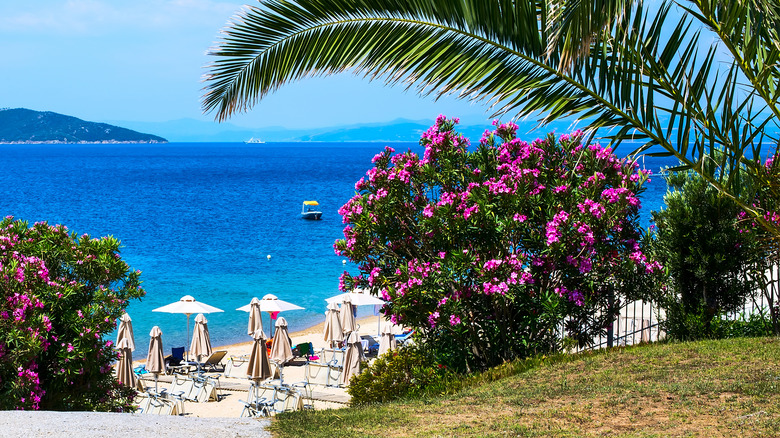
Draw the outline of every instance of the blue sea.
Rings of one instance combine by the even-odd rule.
[[[344,270],[354,272],[356,268],[333,253],[332,243],[342,237],[343,225],[337,211],[355,193],[354,185],[371,166],[371,158],[383,148],[385,143],[172,143],[168,144],[46,145],[0,145],[0,215],[66,225],[71,231],[96,237],[112,235],[122,241],[121,255],[133,269],[141,270],[146,297],[128,306],[137,342],[136,359],[146,356],[146,336],[154,325],[161,327],[165,349],[186,344],[187,322],[185,315],[151,312],[155,308],[178,300],[186,294],[225,311],[206,315],[213,346],[249,341],[246,331],[247,313],[235,309],[269,293],[306,309],[283,312],[292,332],[323,322],[327,297],[338,294],[338,278]],[[661,176],[655,175],[643,197],[643,225],[649,225],[650,209],[660,209],[666,186]],[[322,221],[300,220],[302,200],[318,200],[323,214]],[[646,158],[643,165],[654,172],[674,161]],[[416,143],[393,143],[395,150],[420,149]],[[373,309],[362,306],[359,317],[372,314]],[[265,328],[269,320],[264,313]]]

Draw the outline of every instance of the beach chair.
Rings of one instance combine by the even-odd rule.
[[[262,385],[251,383],[248,392],[248,401],[239,400],[239,403],[242,403],[244,407],[239,417],[267,417],[271,415],[271,411],[274,404],[276,388],[272,386]]]
[[[329,380],[328,375],[330,371],[330,365],[311,362],[305,365],[305,380],[309,386],[314,385],[324,386],[328,386]]]
[[[343,366],[345,350],[341,349],[336,349],[322,348],[319,353],[319,357],[317,362],[323,364],[328,364],[334,366]]]
[[[235,378],[246,379],[247,375],[246,372],[248,365],[249,358],[245,356],[239,357],[230,357],[227,361],[224,371],[223,376],[230,378]]]
[[[293,388],[289,387],[276,387],[273,403],[270,410],[272,415],[284,412],[291,412],[304,409],[303,408],[301,393]]]
[[[217,384],[215,380],[209,377],[203,376],[193,377],[193,383],[189,398],[188,399],[199,403],[203,403],[211,401],[218,401],[219,399],[217,392]]]
[[[414,330],[412,330],[400,335],[395,335],[396,342],[399,347],[403,345],[407,342],[410,342],[411,340],[412,335],[414,334]]]
[[[166,374],[173,374],[174,369],[182,364],[184,357],[185,347],[175,347],[171,349],[171,354],[165,357],[164,360],[166,370]]]
[[[222,360],[228,352],[225,350],[221,350],[219,351],[215,351],[204,361],[199,364],[201,368],[205,371],[212,372],[224,372],[226,365],[222,364]]]
[[[174,374],[172,382],[170,387],[162,389],[160,393],[160,397],[176,403],[178,412],[184,413],[184,400],[194,401],[193,397],[196,393],[194,390],[194,380],[186,375],[182,375]]]
[[[293,349],[293,353],[295,357],[306,357],[307,361],[308,361],[314,352],[312,342],[305,343],[299,344]]]

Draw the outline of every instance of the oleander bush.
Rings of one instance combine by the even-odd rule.
[[[140,286],[140,272],[132,271],[119,255],[120,242],[113,237],[93,238],[87,235],[78,236],[61,225],[51,226],[44,222],[30,226],[25,222],[8,217],[0,222],[0,409],[31,409],[109,411],[130,410],[134,391],[118,384],[112,373],[112,363],[118,358],[112,342],[104,338],[116,328],[116,322],[132,299],[138,299],[145,293]]]
[[[469,140],[455,132],[456,121],[440,116],[419,142],[425,149],[423,157],[411,151],[397,153],[389,147],[373,158],[374,167],[356,185],[357,194],[342,207],[345,239],[335,242],[334,249],[358,265],[359,275],[343,274],[340,286],[343,290],[364,286],[387,301],[382,311],[395,322],[418,331],[418,340],[434,351],[437,362],[461,372],[479,371],[514,359],[561,350],[565,336],[584,346],[592,343],[615,316],[621,304],[656,282],[662,267],[643,253],[638,195],[649,175],[628,159],[618,159],[608,147],[583,143],[583,133],[546,136],[529,143],[516,138],[517,125],[496,123],[471,150]]]

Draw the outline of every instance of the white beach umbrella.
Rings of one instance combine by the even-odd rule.
[[[176,313],[185,314],[187,317],[187,344],[189,344],[189,319],[191,314],[198,313],[211,313],[224,312],[222,310],[196,300],[190,295],[186,295],[178,301],[152,310],[154,312]],[[187,357],[187,362],[188,360],[189,351]]]
[[[120,322],[119,327],[117,333],[117,339],[116,343],[118,348],[120,348],[119,345],[123,339],[128,339],[129,343],[129,347],[131,351],[135,350],[134,336],[131,317],[125,312],[120,318]]]
[[[387,303],[385,301],[368,293],[354,292],[348,292],[333,296],[329,298],[326,298],[326,302],[331,303],[342,303],[347,295],[348,296],[352,305],[358,306],[365,305],[383,305]]]
[[[279,312],[294,310],[301,310],[305,308],[283,300],[278,299],[278,297],[272,294],[265,294],[259,302],[260,310],[269,313],[269,317]],[[257,298],[253,298],[251,303],[236,309],[237,310],[250,312],[252,303],[254,303]],[[269,319],[269,332],[271,332],[270,317]]]

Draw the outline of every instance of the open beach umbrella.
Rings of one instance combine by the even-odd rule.
[[[187,317],[187,344],[189,344],[189,319],[191,314],[198,313],[212,313],[223,312],[223,310],[217,308],[198,301],[190,295],[186,295],[178,301],[152,310],[154,312],[177,313],[185,314]],[[189,351],[187,357],[187,362],[189,357]]]
[[[117,349],[123,338],[124,339],[128,339],[129,343],[129,347],[131,351],[135,350],[134,336],[131,318],[130,318],[129,314],[125,313],[120,317],[120,322],[119,327],[117,333]]]
[[[136,386],[136,377],[133,371],[132,360],[131,340],[125,336],[117,343],[117,349],[119,350],[120,356],[116,371],[117,377],[117,381],[121,384],[133,388]]]
[[[397,348],[397,345],[393,329],[394,324],[390,322],[386,322],[383,328],[382,333],[380,339],[380,343],[378,353],[380,355]]]
[[[387,303],[385,301],[368,293],[365,289],[356,289],[356,291],[339,294],[326,299],[326,302],[331,303],[342,303],[345,297],[349,297],[352,306],[359,306],[368,305],[381,306]],[[378,321],[377,332],[379,332],[379,325],[381,322],[381,316],[378,316]]]
[[[357,326],[354,315],[352,306],[351,299],[348,295],[343,296],[343,300],[340,311],[340,322],[342,330],[344,336],[356,330]]]
[[[368,293],[358,292],[348,292],[333,296],[329,298],[326,298],[326,302],[331,303],[342,303],[345,297],[349,297],[351,304],[355,306],[368,305],[383,305],[387,303],[385,301]]]
[[[145,367],[148,372],[153,374],[155,379],[155,392],[157,392],[158,380],[159,374],[164,372],[164,360],[162,340],[162,332],[158,326],[154,326],[150,332],[150,343]]]
[[[358,374],[360,369],[360,362],[363,357],[361,338],[358,332],[352,331],[347,339],[347,349],[344,358],[344,365],[341,377],[339,383],[344,386],[348,385],[352,376]]]
[[[283,384],[283,365],[293,359],[291,342],[289,336],[287,323],[284,317],[280,317],[276,322],[274,341],[271,349],[270,360],[276,363],[280,371],[280,385]]]
[[[198,370],[200,370],[200,356],[206,356],[211,355],[212,350],[208,328],[207,324],[207,320],[203,314],[198,314],[195,319],[195,324],[192,341],[190,348],[191,353],[197,358],[198,364]]]
[[[327,307],[324,331],[324,339],[332,348],[334,342],[337,342],[343,339],[343,333],[339,317],[339,306],[335,303],[329,303]]]
[[[269,333],[274,333],[272,329],[270,320],[274,318],[277,313],[284,311],[297,310],[301,310],[305,308],[286,301],[278,299],[278,297],[272,294],[265,294],[261,300],[259,300],[260,310],[264,312],[268,312],[270,317],[269,320]],[[252,302],[249,304],[236,309],[238,310],[250,312],[252,303],[254,303],[257,298],[253,298]]]
[[[261,327],[253,333],[254,342],[247,369],[247,377],[252,380],[257,381],[264,380],[271,377],[272,373],[265,343],[266,337]]]

